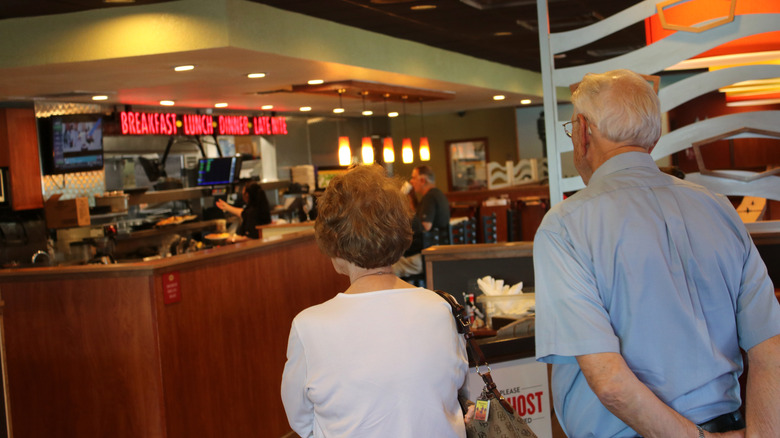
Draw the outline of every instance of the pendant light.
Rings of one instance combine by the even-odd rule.
[[[345,110],[342,104],[342,94],[347,90],[343,89],[338,89],[340,90],[337,90],[339,97],[339,105],[338,107],[333,109],[333,113],[336,114],[341,114],[345,112]]]
[[[362,114],[363,114],[364,135],[362,139],[362,143],[361,154],[364,165],[373,164],[374,160],[374,153],[372,140],[367,131],[366,124],[367,123],[366,118],[370,116],[372,113],[366,110],[365,103],[365,97],[368,92],[364,90],[361,94],[362,98],[363,110]]]
[[[406,101],[408,97],[404,95],[402,98],[403,102],[404,124],[404,137],[402,141],[402,163],[408,164],[413,162],[414,156],[411,139],[408,137],[407,126]]]
[[[352,158],[351,155],[351,151],[349,143],[349,138],[346,136],[339,136],[338,139],[339,149],[338,147],[339,165],[342,166],[350,166]]]
[[[352,160],[351,151],[349,143],[349,138],[346,136],[341,136],[340,130],[341,124],[341,118],[337,121],[338,139],[338,150],[339,166],[349,166]],[[345,90],[343,89],[338,89],[339,99],[339,108],[343,113],[342,99],[342,95]],[[335,110],[334,112],[340,113]]]
[[[386,163],[394,163],[395,159],[394,152],[394,147],[392,137],[389,135],[383,139],[383,161]],[[387,107],[387,102],[388,94],[384,94],[384,107],[385,115],[389,118]]]
[[[424,99],[420,98],[420,107],[421,129],[421,134],[419,152],[421,161],[430,161],[430,149],[428,139],[425,135],[424,130],[423,100]]]

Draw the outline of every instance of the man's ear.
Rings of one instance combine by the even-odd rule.
[[[587,124],[587,132],[589,135],[593,135],[591,127],[589,122],[582,114],[578,114],[578,118],[580,118],[580,122],[581,126],[585,126],[583,125]]]

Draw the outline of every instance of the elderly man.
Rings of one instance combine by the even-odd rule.
[[[649,153],[660,137],[660,106],[656,94],[642,77],[625,69],[597,75],[587,74],[573,95],[574,115],[564,126],[573,143],[575,164],[587,187],[548,211],[535,237],[534,256],[537,305],[536,350],[539,361],[553,364],[552,386],[556,412],[567,435],[575,437],[635,437],[780,436],[780,308],[764,264],[737,213],[726,198],[659,171]],[[745,421],[740,414],[741,399],[738,378],[744,369],[740,349],[747,351],[749,366]]]
[[[449,203],[444,193],[436,187],[434,171],[429,167],[423,165],[413,169],[410,180],[410,184],[419,200],[417,204],[415,217],[412,225],[414,233],[412,244],[401,259],[393,265],[393,270],[396,275],[402,277],[423,273],[423,266],[421,252],[423,248],[423,241],[422,234],[434,228],[445,230],[449,227],[450,214]]]

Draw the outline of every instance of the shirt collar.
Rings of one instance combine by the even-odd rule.
[[[645,152],[626,152],[614,156],[602,164],[592,175],[589,184],[612,173],[632,167],[639,167],[658,168],[650,154]]]

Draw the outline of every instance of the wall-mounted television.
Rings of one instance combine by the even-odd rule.
[[[206,158],[199,159],[198,166],[197,180],[196,185],[201,186],[226,185],[234,183],[237,179],[240,168],[240,157],[220,157],[218,158]]]
[[[103,152],[102,119],[101,115],[91,114],[82,114],[80,115],[62,115],[38,119],[38,133],[44,174],[60,174],[84,171],[99,170],[103,168]]]

